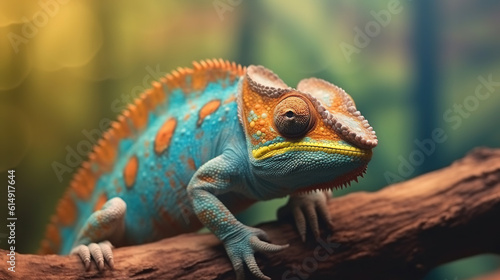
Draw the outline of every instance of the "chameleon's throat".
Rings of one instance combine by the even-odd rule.
[[[293,193],[296,194],[300,194],[307,193],[318,190],[327,190],[340,189],[345,187],[350,186],[351,181],[358,181],[358,177],[363,177],[363,175],[366,171],[368,165],[364,165],[344,175],[343,175],[336,178],[332,181],[321,183],[304,188],[298,190]]]

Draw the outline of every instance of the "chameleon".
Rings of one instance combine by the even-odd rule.
[[[77,254],[88,271],[93,261],[99,270],[114,268],[113,248],[150,242],[207,227],[222,242],[238,279],[244,279],[246,270],[259,279],[269,279],[259,268],[253,255],[257,252],[271,253],[285,249],[288,245],[272,244],[263,230],[245,225],[233,216],[256,202],[289,196],[288,208],[293,215],[298,233],[304,241],[308,224],[316,238],[319,233],[318,220],[330,221],[326,204],[332,189],[343,187],[364,174],[378,140],[373,129],[357,109],[351,96],[342,89],[322,79],[310,78],[301,80],[295,88],[289,87],[273,72],[262,66],[251,65],[247,67],[220,59],[209,59],[193,63],[192,68],[180,67],[155,82],[131,104],[124,111],[103,135],[85,161],[74,175],[46,229],[46,233],[39,252],[43,254]]]

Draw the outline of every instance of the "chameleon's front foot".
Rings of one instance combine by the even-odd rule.
[[[224,240],[224,245],[234,268],[238,280],[241,280],[245,278],[245,265],[247,266],[252,275],[259,279],[271,279],[263,274],[256,262],[254,254],[256,252],[261,252],[265,253],[270,252],[276,252],[288,247],[288,244],[282,245],[271,244],[267,242],[269,240],[267,235],[263,230],[245,226],[243,228],[226,240]]]
[[[268,238],[266,233],[262,230],[246,226],[239,222],[231,213],[228,209],[215,195],[222,195],[231,191],[230,184],[232,178],[237,175],[242,165],[239,161],[235,161],[234,156],[230,150],[228,155],[224,154],[213,159],[206,163],[196,172],[187,189],[194,211],[202,223],[216,235],[224,244],[225,248],[234,268],[238,280],[244,279],[246,265],[253,276],[259,279],[271,279],[264,275],[257,265],[254,254],[256,252],[276,252],[289,246],[287,245],[277,245],[268,243]]]

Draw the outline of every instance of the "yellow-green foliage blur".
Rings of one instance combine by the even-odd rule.
[[[261,64],[271,69],[292,86],[301,79],[313,76],[325,79],[342,87],[355,98],[358,108],[377,131],[379,142],[365,178],[348,189],[337,192],[337,196],[356,191],[375,191],[395,181],[408,179],[449,164],[477,146],[499,147],[498,110],[500,106],[500,3],[496,1],[433,1],[429,0],[317,1],[210,0],[206,1],[127,1],[25,0],[27,1],[0,1],[0,181],[4,178],[0,205],[6,205],[7,169],[16,169],[16,247],[22,254],[36,251],[50,216],[79,163],[86,158],[86,145],[99,135],[127,104],[153,81],[178,66],[190,66],[191,61],[209,58],[223,58],[243,64]],[[426,279],[465,279],[499,266],[500,258],[492,256],[479,256],[444,266],[431,272]],[[275,210],[284,203],[283,199],[259,204],[239,217],[249,224],[275,219]],[[445,135],[446,141],[428,143],[436,130]],[[6,247],[5,230],[0,225],[0,247]],[[2,206],[0,221],[4,221],[8,211]]]

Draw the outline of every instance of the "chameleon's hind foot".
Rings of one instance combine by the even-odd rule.
[[[102,271],[106,262],[111,269],[115,268],[114,267],[114,263],[112,250],[113,246],[109,241],[105,241],[97,243],[91,243],[88,245],[80,245],[74,248],[71,252],[71,254],[78,255],[84,264],[85,270],[89,270],[90,268],[91,258],[93,258],[99,271]]]

